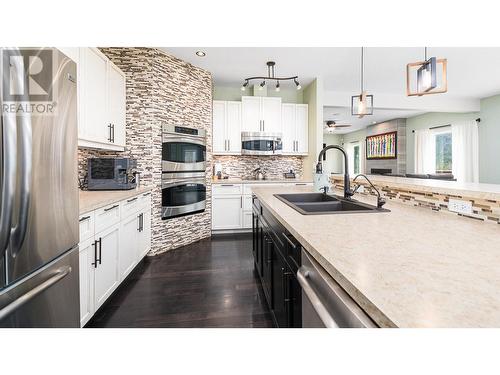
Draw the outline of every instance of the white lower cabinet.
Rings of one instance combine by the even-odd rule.
[[[79,276],[80,304],[80,316],[81,326],[85,325],[94,313],[94,298],[93,294],[94,290],[94,265],[91,264],[94,262],[94,246],[95,244],[93,236],[92,238],[84,241],[79,244]]]
[[[121,233],[120,240],[121,238],[120,255],[120,277],[123,279],[129,274],[136,264],[137,260],[138,228],[139,222],[138,215],[134,214],[121,221],[120,228]]]
[[[80,295],[80,314],[81,326],[85,325],[99,308],[142,259],[151,248],[151,192],[138,195],[134,201],[130,199],[115,203],[80,216],[81,241],[79,245]],[[136,200],[137,204],[131,205]]]
[[[214,196],[212,202],[212,229],[216,230],[221,229],[238,229],[242,227],[242,195],[221,195],[219,196]]]
[[[94,297],[96,310],[100,307],[116,288],[119,284],[120,278],[118,267],[119,262],[120,240],[120,225],[116,224],[100,233],[96,235],[96,244],[98,248],[97,255],[97,266],[94,271]]]
[[[212,230],[217,231],[226,230],[230,231],[237,230],[248,230],[252,228],[252,186],[264,185],[267,186],[311,186],[314,184],[310,183],[285,181],[286,182],[241,184],[212,184]]]

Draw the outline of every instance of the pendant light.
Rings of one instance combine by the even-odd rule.
[[[356,95],[351,97],[351,114],[360,118],[364,117],[366,115],[373,115],[373,95],[367,95],[367,93],[364,89],[364,47],[361,47],[361,75],[360,79],[361,83],[361,90],[360,95]]]
[[[427,58],[427,47],[424,47],[424,61],[421,61],[407,64],[407,96],[418,96],[441,93],[447,92],[447,59],[438,59],[434,57]],[[411,85],[412,81],[411,77],[413,72],[414,75],[416,70],[416,91],[412,91]],[[438,70],[442,69],[441,80],[441,85],[438,84]]]

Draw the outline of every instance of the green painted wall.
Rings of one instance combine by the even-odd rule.
[[[417,116],[408,118],[406,119],[406,152],[407,152],[406,169],[407,173],[415,173],[414,164],[415,166],[415,134],[411,131],[415,130],[437,126],[444,125],[448,125],[454,122],[470,120],[474,120],[481,115],[477,112],[469,113],[442,113],[432,112]],[[480,179],[480,182],[485,182]],[[481,140],[480,142],[480,149],[481,147]]]
[[[342,173],[343,169],[343,164],[342,159],[340,153],[335,151],[328,151],[326,156],[326,160],[323,164],[323,168],[326,173]],[[327,145],[342,145],[342,135],[336,134],[323,134],[323,142]]]
[[[303,163],[304,169],[304,178],[313,178],[318,155],[322,148],[323,142],[323,82],[322,78],[318,77],[313,82],[303,89],[303,103],[308,105],[308,123],[309,127],[308,132],[308,154],[304,159]]]
[[[241,96],[253,96],[253,87],[247,87],[245,91],[241,91],[241,86],[214,86],[213,95],[213,100],[241,101]],[[272,87],[268,87],[267,94],[268,97],[281,97],[283,103],[295,103],[299,104],[303,103],[303,90],[290,89],[286,89],[282,88],[280,92],[276,92]]]
[[[494,96],[482,99],[480,103],[480,115],[481,121],[479,125],[479,170],[480,182],[485,183],[500,184],[500,95]]]

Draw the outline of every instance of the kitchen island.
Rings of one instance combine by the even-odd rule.
[[[273,216],[355,301],[379,327],[500,327],[500,238],[498,225],[487,225],[479,221],[389,201],[385,207],[391,212],[314,215],[304,216],[274,196],[276,194],[313,191],[311,187],[295,186],[291,187],[255,187],[253,193],[258,200]],[[374,197],[357,194],[354,199],[367,203],[375,204]]]

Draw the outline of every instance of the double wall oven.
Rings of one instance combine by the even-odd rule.
[[[206,180],[205,176],[206,166],[206,134],[205,130],[180,126],[163,124],[162,130],[162,219],[168,219],[203,212],[206,205]]]

